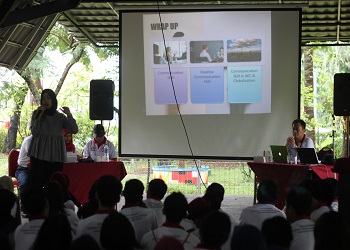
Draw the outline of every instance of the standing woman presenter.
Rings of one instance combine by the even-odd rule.
[[[57,101],[56,94],[50,89],[44,89],[41,94],[40,106],[33,112],[31,122],[31,130],[33,137],[29,148],[28,155],[30,158],[30,171],[29,175],[30,179],[30,185],[42,187],[48,182],[52,173],[63,170],[63,164],[66,160],[66,149],[64,139],[61,130],[66,129],[70,131],[75,135],[78,131],[78,126],[68,107],[64,107],[60,108],[61,113],[57,111]]]

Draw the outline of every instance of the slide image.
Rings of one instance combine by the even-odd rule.
[[[230,62],[257,62],[261,61],[261,50],[262,52],[261,43],[261,39],[234,39],[230,40],[227,40],[227,61]]]
[[[224,58],[224,52],[223,43],[222,39],[217,41],[190,41],[190,62],[193,63],[218,63],[223,62]]]

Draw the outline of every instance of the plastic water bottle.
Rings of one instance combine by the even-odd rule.
[[[103,161],[108,162],[109,162],[109,148],[107,144],[104,146],[104,152]]]

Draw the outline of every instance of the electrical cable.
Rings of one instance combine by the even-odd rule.
[[[194,156],[192,148],[188,134],[182,115],[180,111],[175,89],[173,80],[171,68],[170,64],[170,60],[167,60],[168,69],[169,71],[172,88],[178,112],[182,125],[184,129],[185,134],[191,155],[195,163],[195,166],[197,170],[199,178],[200,178],[202,184],[204,185],[205,189],[207,188],[206,184],[205,184],[201,175],[199,166],[198,165],[196,157]],[[163,24],[161,15],[160,10],[159,1],[157,1],[158,14],[161,27],[161,29],[163,41],[165,52],[166,50],[166,43],[164,33]]]

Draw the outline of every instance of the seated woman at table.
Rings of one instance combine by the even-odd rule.
[[[314,143],[311,138],[307,137],[305,133],[306,129],[306,122],[300,119],[297,119],[292,122],[292,130],[293,136],[288,137],[287,140],[286,145],[291,156],[294,157],[296,156],[296,148],[315,148]]]
[[[99,161],[97,157],[103,157],[104,153],[104,149],[106,145],[108,146],[109,154],[109,160],[117,160],[117,154],[113,143],[106,139],[105,132],[103,125],[101,124],[96,124],[93,129],[93,134],[94,138],[89,141],[85,146],[83,150],[83,158],[91,158],[95,161]]]
[[[75,146],[72,141],[73,140],[72,135],[72,134],[69,130],[65,129],[64,129],[62,133],[64,138],[66,149],[67,154],[68,152],[72,152],[73,154],[77,154]]]

